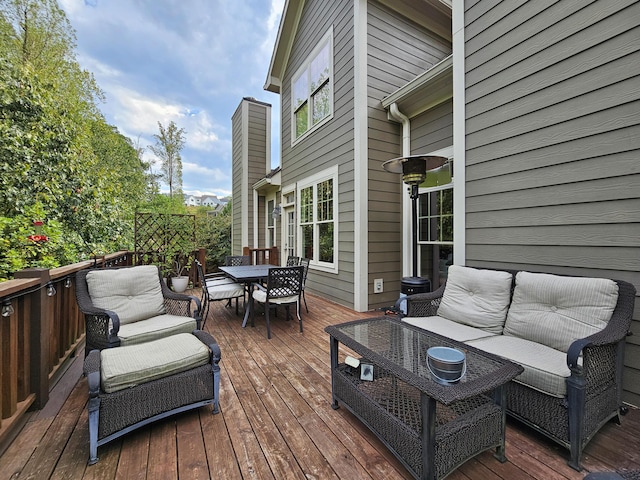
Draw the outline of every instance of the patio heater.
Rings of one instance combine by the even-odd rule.
[[[418,263],[417,202],[419,195],[419,185],[424,182],[429,171],[437,169],[446,163],[448,159],[446,157],[418,155],[413,155],[392,159],[383,163],[382,166],[387,172],[393,173],[402,174],[403,182],[410,186],[410,196],[412,203],[412,277],[402,277],[401,288],[401,296],[430,291],[431,283],[428,278],[422,278],[418,276]]]

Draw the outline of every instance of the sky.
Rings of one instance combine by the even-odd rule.
[[[263,89],[272,54],[285,0],[58,0],[77,35],[76,57],[82,68],[92,73],[106,98],[99,106],[108,123],[115,126],[137,146],[145,148],[144,159],[150,161],[155,158],[148,146],[156,143],[152,135],[159,133],[158,122],[167,127],[172,120],[185,131],[185,145],[181,153],[183,173],[183,192],[194,195],[212,194],[221,197],[231,195],[231,118],[244,96],[272,104],[272,168],[279,164],[279,122],[280,101],[278,96]],[[161,167],[157,164],[152,168],[158,174]],[[161,191],[168,191],[167,185],[161,185]]]

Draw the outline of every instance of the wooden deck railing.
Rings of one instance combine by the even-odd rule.
[[[276,245],[275,247],[265,248],[257,248],[243,247],[243,255],[247,255],[251,256],[252,264],[255,265],[264,264],[279,265],[279,253],[278,248]]]
[[[87,261],[52,269],[28,269],[16,273],[13,280],[0,283],[1,316],[0,321],[0,447],[19,428],[26,412],[32,408],[40,409],[47,403],[50,388],[56,383],[68,359],[76,354],[77,347],[84,341],[84,317],[79,311],[75,297],[75,272],[95,266],[130,265],[131,257],[130,252],[119,252]]]

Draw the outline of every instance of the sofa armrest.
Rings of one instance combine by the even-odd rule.
[[[616,348],[617,344],[625,339],[630,330],[635,300],[636,288],[627,282],[617,281],[619,289],[617,303],[611,318],[604,329],[589,336],[584,338],[575,340],[571,345],[567,353],[567,364],[573,373],[581,375],[584,365],[589,365],[587,356],[590,348],[601,347]],[[581,355],[583,357],[582,366],[577,363]]]
[[[407,312],[406,316],[413,317],[423,317],[436,315],[445,289],[445,284],[444,284],[433,292],[410,295],[406,297],[407,303]]]

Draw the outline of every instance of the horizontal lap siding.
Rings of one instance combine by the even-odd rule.
[[[368,204],[369,226],[369,309],[392,305],[399,296],[402,262],[402,195],[405,191],[400,176],[385,172],[381,166],[383,162],[402,154],[402,128],[399,123],[388,121],[386,109],[382,107],[381,100],[436,64],[451,53],[451,44],[443,40],[377,2],[371,1],[368,5],[367,41],[368,45],[368,120],[369,194]],[[373,282],[374,278],[384,278],[384,294],[373,294]],[[429,135],[426,130],[420,135]]]
[[[353,132],[353,2],[349,0],[330,1],[309,0],[305,3],[283,82],[281,98],[282,106],[281,116],[282,134],[282,185],[290,185],[302,181],[312,175],[335,165],[339,165],[338,190],[339,216],[338,223],[338,256],[339,274],[334,274],[310,269],[307,284],[309,290],[330,300],[350,307],[354,305],[353,274],[353,237],[354,233],[353,168],[354,151]],[[293,76],[332,25],[333,26],[334,70],[334,115],[331,120],[292,147],[291,142],[291,81]]]
[[[242,179],[243,175],[242,152],[242,146],[243,142],[242,133],[242,102],[232,117],[232,172],[233,172],[232,185],[232,254],[240,254],[242,251],[242,200],[241,196],[242,192]]]
[[[633,283],[640,291],[640,88],[640,3],[632,1],[543,0],[526,3],[512,0],[500,2],[486,1],[466,2],[465,19],[466,117],[466,259],[470,266],[504,267],[621,279]],[[640,406],[640,382],[629,381],[640,376],[640,336],[629,337],[625,365],[625,400]],[[639,318],[637,305],[632,329],[638,331]]]
[[[267,123],[267,114],[270,114],[270,109],[264,105],[250,102],[248,105],[248,135],[247,142],[248,146],[249,190],[249,219],[251,223],[249,229],[249,247],[256,244],[254,237],[257,233],[257,246],[266,246],[265,233],[264,197],[259,198],[259,203],[257,207],[258,229],[256,233],[253,228],[254,216],[254,192],[252,187],[255,183],[264,178],[270,169],[270,165],[267,165]]]

